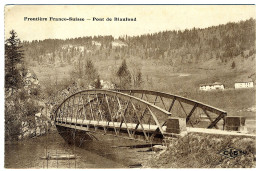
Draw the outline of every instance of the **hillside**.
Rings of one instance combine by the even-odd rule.
[[[101,36],[73,38],[64,40],[56,39],[48,39],[41,41],[23,42],[25,58],[29,66],[57,66],[70,66],[70,70],[78,70],[75,68],[82,68],[85,64],[86,59],[90,59],[94,61],[102,79],[111,80],[111,76],[119,66],[122,59],[128,59],[131,70],[142,70],[143,75],[149,79],[158,75],[159,79],[163,79],[164,72],[167,72],[168,78],[179,73],[192,73],[195,81],[191,86],[196,87],[200,84],[210,82],[222,82],[226,84],[226,87],[233,87],[234,81],[243,80],[255,74],[255,27],[256,22],[253,18],[248,20],[235,23],[228,23],[224,25],[214,26],[204,29],[194,28],[190,30],[179,31],[165,31],[157,33],[131,37],[129,36],[123,36],[116,39],[111,36]],[[157,72],[154,64],[159,68],[161,72]]]
[[[111,36],[82,37],[63,40],[53,39],[48,39],[41,41],[23,42],[26,53],[26,55],[35,60],[41,62],[45,62],[44,58],[47,54],[48,59],[52,61],[58,60],[70,62],[77,56],[81,55],[84,57],[104,59],[117,59],[137,57],[143,59],[159,59],[176,66],[180,63],[184,64],[189,63],[194,63],[198,64],[213,59],[220,61],[221,63],[225,63],[239,56],[246,58],[255,54],[255,38],[256,20],[251,19],[237,23],[228,23],[224,25],[214,26],[204,29],[194,28],[189,30],[187,29],[183,31],[165,31],[157,33],[131,37],[129,36],[123,36],[116,40]]]
[[[48,39],[41,41],[23,42],[26,63],[30,69],[34,70],[43,88],[51,94],[61,89],[74,82],[80,83],[82,89],[87,88],[88,82],[83,77],[87,75],[86,70],[87,62],[91,60],[95,69],[96,74],[104,81],[114,82],[116,78],[116,73],[120,66],[123,59],[126,59],[128,67],[132,77],[131,88],[136,88],[133,80],[139,72],[142,84],[139,88],[156,90],[186,96],[220,108],[225,110],[232,115],[243,115],[246,110],[255,106],[255,89],[240,91],[233,91],[235,82],[250,78],[255,81],[256,66],[255,43],[256,21],[252,19],[241,22],[209,27],[204,29],[196,28],[180,31],[175,30],[137,36],[123,36],[116,39],[111,36],[101,36],[73,38],[64,40],[54,39]],[[198,91],[200,84],[208,83],[219,82],[224,83],[226,90],[223,92],[210,92],[206,93]],[[246,112],[247,116],[251,117],[255,117],[255,112]]]

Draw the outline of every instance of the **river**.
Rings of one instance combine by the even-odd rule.
[[[129,168],[130,163],[139,165],[141,160],[146,160],[149,156],[155,153],[145,149],[131,149],[123,148],[116,151],[124,154],[131,153],[131,157],[128,164],[122,163],[120,159],[114,160],[110,159],[108,154],[106,154],[106,151],[102,151],[102,153],[98,153],[90,147],[87,150],[69,145],[65,142],[63,138],[56,132],[46,135],[17,142],[5,144],[5,168]],[[46,151],[51,154],[74,154],[78,157],[75,159],[67,160],[44,160],[39,157],[45,157]]]

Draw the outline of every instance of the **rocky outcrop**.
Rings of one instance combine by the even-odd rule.
[[[29,138],[43,135],[49,132],[54,125],[54,122],[49,119],[44,115],[41,113],[36,113],[34,119],[35,122],[29,121],[31,120],[26,121],[22,121],[21,125],[21,129],[20,134],[18,137],[20,140],[25,138]]]
[[[40,98],[40,87],[39,82],[35,74],[26,69],[26,72],[21,73],[23,80],[23,87],[16,89],[5,89],[5,140],[7,141],[20,140],[26,138],[43,135],[50,129],[53,124],[51,122],[50,111],[50,105],[46,104],[42,101],[45,99]]]

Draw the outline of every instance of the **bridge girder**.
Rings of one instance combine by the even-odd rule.
[[[222,124],[224,129],[224,119],[226,115],[227,117],[227,112],[223,110],[209,105],[201,102],[184,97],[167,93],[155,91],[147,90],[138,90],[132,89],[130,90],[114,90],[121,92],[126,93],[133,96],[139,97],[142,99],[147,98],[145,99],[149,101],[147,95],[150,95],[150,100],[152,99],[153,100],[154,98],[154,104],[157,104],[159,107],[158,103],[155,103],[159,96],[161,100],[161,107],[168,111],[172,113],[172,116],[176,116],[176,112],[172,112],[173,107],[176,106],[176,101],[178,101],[180,107],[185,115],[178,117],[186,117],[186,121],[188,125],[189,123],[193,128],[193,125],[191,121],[191,118],[194,114],[195,110],[201,109],[201,113],[207,118],[210,124],[206,128],[211,128],[215,127],[215,128],[219,129],[218,122],[222,119],[223,119]],[[169,107],[165,107],[165,101],[168,101]],[[187,109],[191,109],[189,113],[186,112]],[[185,108],[183,104],[187,105],[185,106]]]

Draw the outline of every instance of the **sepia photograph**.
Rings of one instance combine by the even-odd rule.
[[[87,169],[174,168],[206,168],[210,169],[221,168],[256,168],[256,4],[204,5],[175,5],[151,4],[105,5],[27,4],[5,4],[4,9],[4,89],[4,146],[4,169]]]

